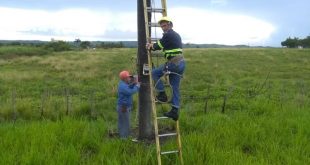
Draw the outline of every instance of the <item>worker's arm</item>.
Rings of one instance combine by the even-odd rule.
[[[132,87],[131,87],[128,85],[123,84],[120,88],[121,92],[125,94],[126,95],[131,95],[137,92],[138,92],[139,88],[139,85],[135,85]]]
[[[162,38],[155,43],[153,45],[152,50],[159,50],[164,49],[168,45],[170,40],[169,37],[169,33],[165,33]]]
[[[153,51],[157,50],[161,50],[166,47],[166,46],[168,43],[170,39],[167,38],[169,38],[169,34],[167,33],[165,33],[162,38],[155,43],[147,43],[146,45],[146,49],[149,50],[153,50]]]

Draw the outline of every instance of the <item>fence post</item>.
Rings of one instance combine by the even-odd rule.
[[[208,96],[206,96],[205,106],[204,111],[205,115],[207,113],[208,109]]]
[[[94,95],[94,90],[91,90],[90,93],[89,104],[90,102],[90,113],[89,116],[90,114],[90,119],[96,118],[94,115],[95,108]]]
[[[231,86],[228,91],[226,95],[225,95],[223,100],[222,111],[220,112],[224,113],[225,111],[226,103],[229,96],[232,92],[233,90],[233,86]]]
[[[41,97],[41,107],[40,114],[41,120],[44,116],[44,107],[47,95],[47,93],[46,89],[45,89],[42,94]]]
[[[12,112],[13,110],[12,117],[15,124],[16,118],[17,120],[16,107],[16,88],[13,88],[12,93]]]
[[[70,99],[69,101],[70,97],[69,99],[70,95],[70,92],[68,88],[65,89],[66,104],[66,116],[70,115],[69,114],[70,108]]]
[[[208,87],[206,99],[205,104],[204,114],[205,112],[205,115],[208,110],[208,103],[210,91],[210,87]]]

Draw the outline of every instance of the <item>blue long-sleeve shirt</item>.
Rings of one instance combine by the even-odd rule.
[[[131,85],[121,80],[119,83],[118,88],[118,97],[117,104],[120,106],[132,107],[133,101],[132,96],[133,94],[138,92],[139,88],[137,85],[131,84]]]

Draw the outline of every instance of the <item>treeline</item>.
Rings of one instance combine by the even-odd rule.
[[[284,46],[288,47],[289,48],[298,48],[296,47],[310,48],[310,36],[305,37],[307,38],[302,39],[296,38],[298,37],[290,38],[290,37],[286,39],[287,40],[281,42],[281,45]]]
[[[78,48],[86,49],[95,48],[121,48],[125,47],[122,41],[118,42],[106,41],[107,42],[97,41],[89,42],[91,41],[82,41],[78,39],[77,38],[74,42],[74,46]]]
[[[107,49],[108,48],[121,48],[125,47],[124,43],[122,41],[118,42],[109,41],[103,42],[105,41],[82,41],[78,39],[77,40],[69,42],[63,41],[54,40],[47,42],[49,41],[0,41],[0,47],[9,46],[16,46],[35,47],[39,47],[47,50],[54,51],[62,51],[77,50],[88,49],[103,48]]]
[[[47,42],[48,41],[2,41],[4,40],[0,41],[0,59],[8,59],[17,57],[22,56],[36,56],[47,55],[54,52],[58,52],[75,50],[79,51],[80,50],[102,48],[106,49],[113,48],[120,48],[124,47],[123,43],[121,42],[103,42],[99,41],[97,42],[91,41],[93,42],[87,41],[73,42],[59,41],[55,40]]]

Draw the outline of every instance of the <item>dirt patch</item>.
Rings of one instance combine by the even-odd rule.
[[[249,154],[250,155],[254,154],[255,150],[255,148],[249,145],[243,145],[242,148],[242,152],[245,154]]]

